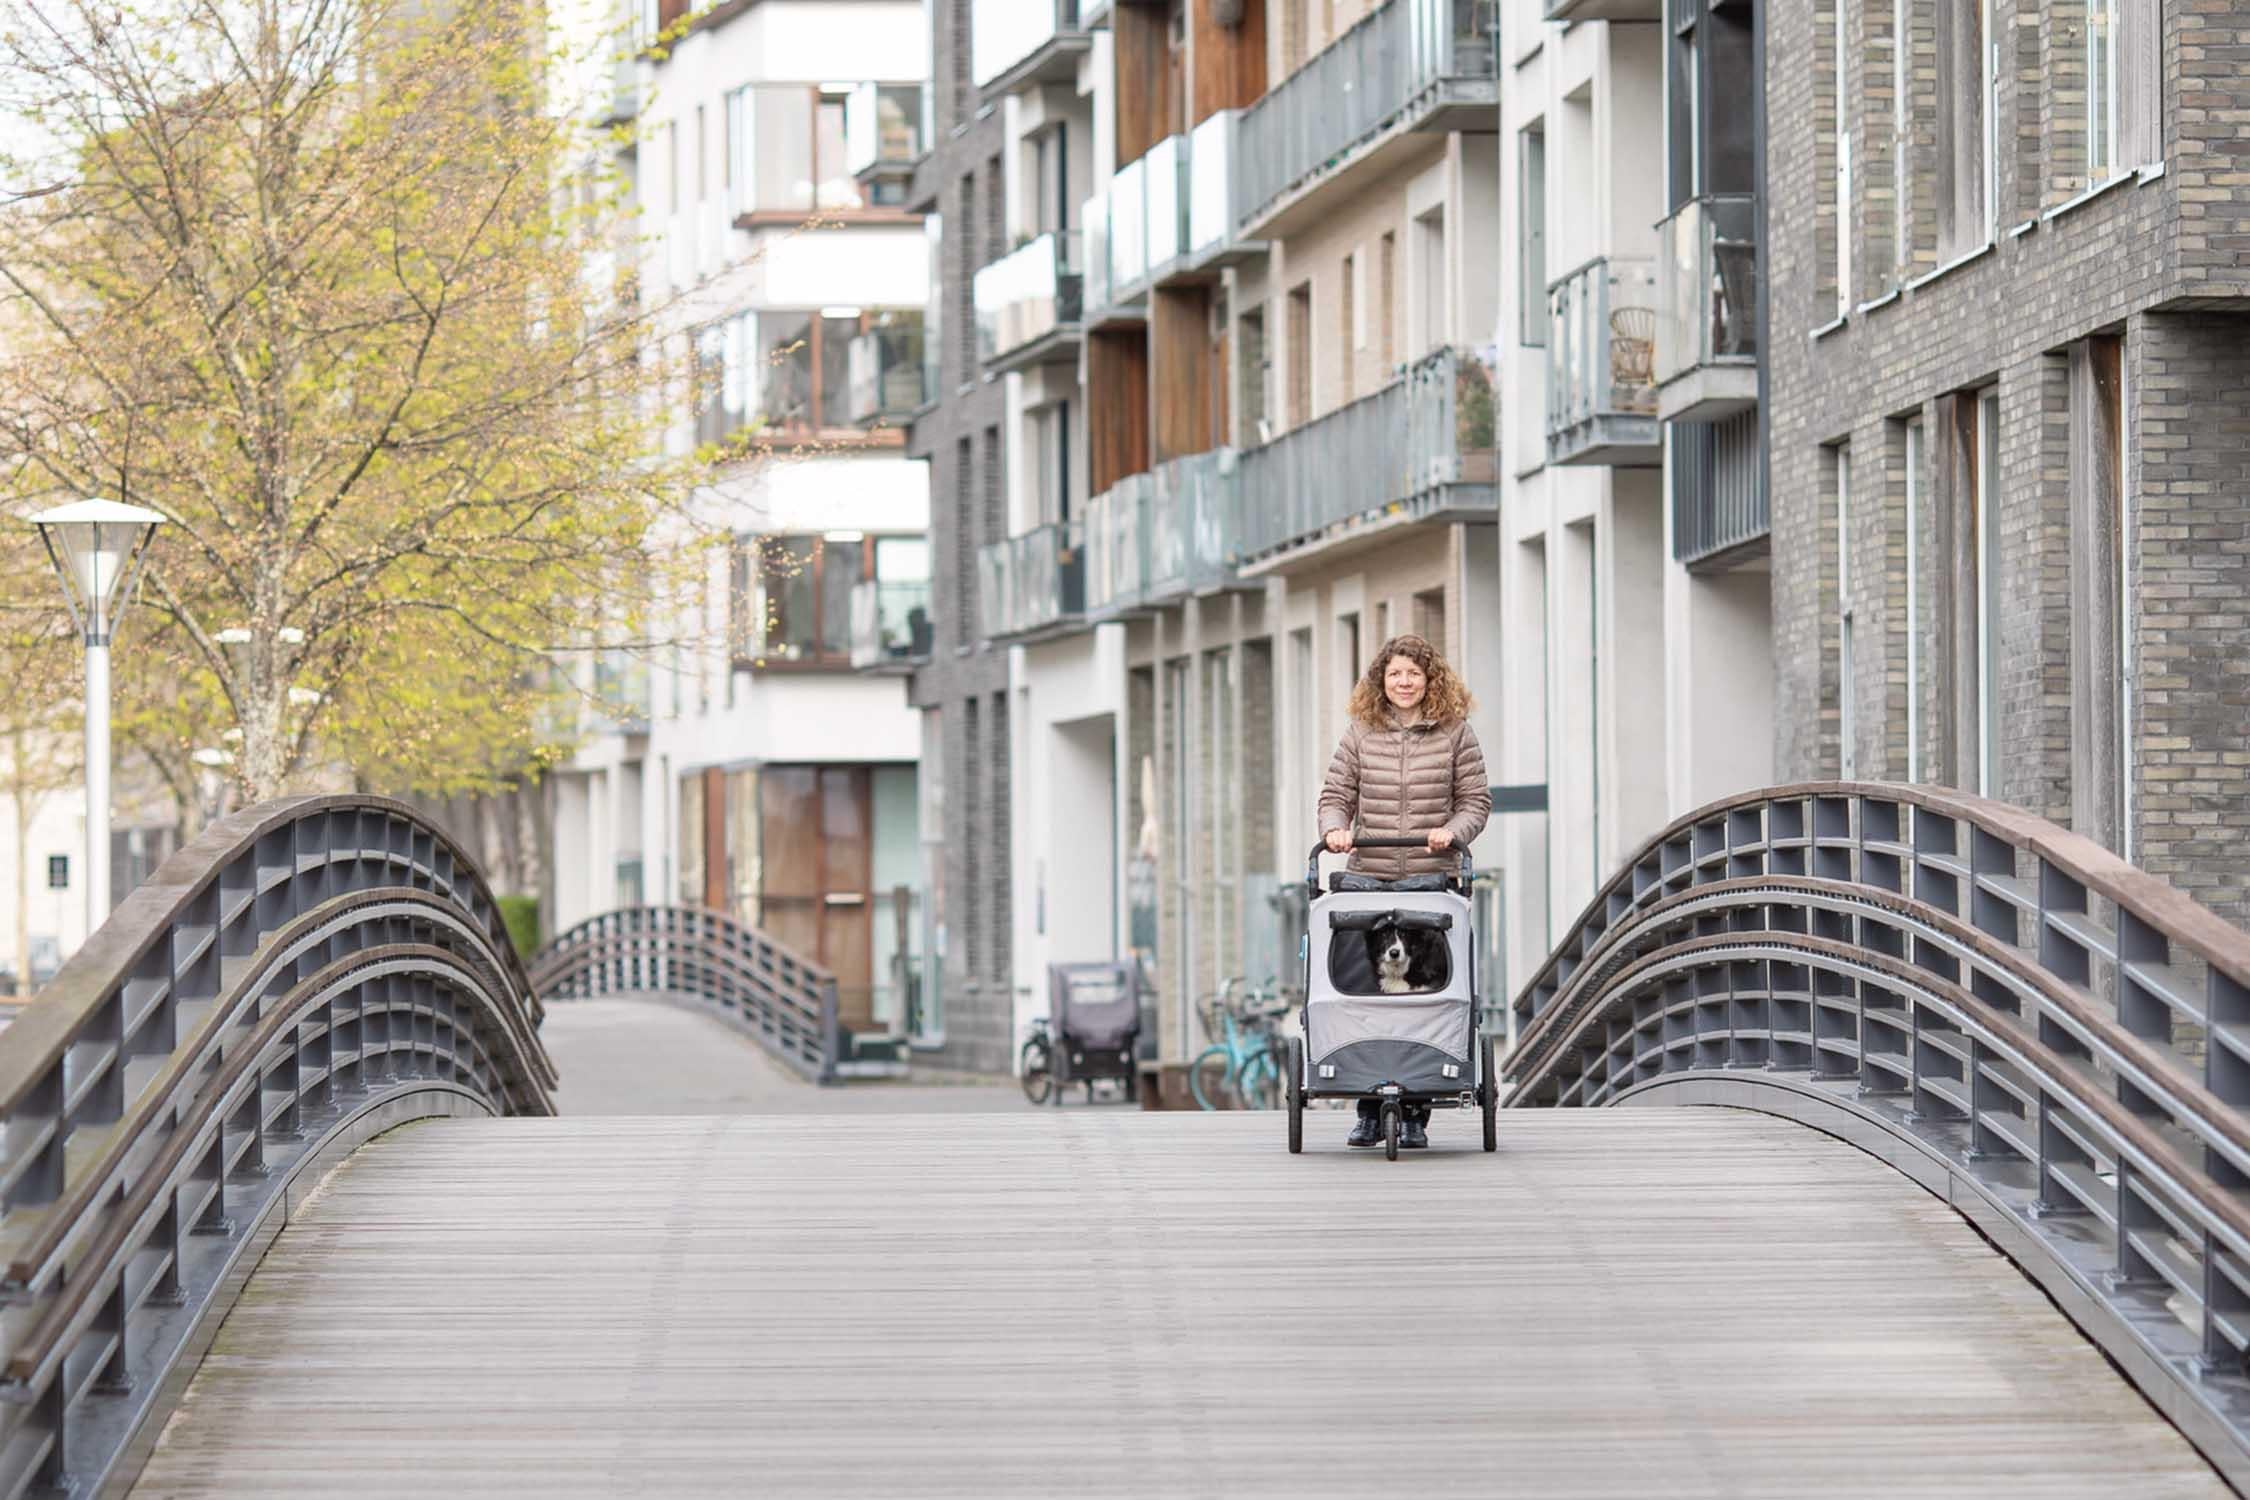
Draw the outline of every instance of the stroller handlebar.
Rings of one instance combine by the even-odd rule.
[[[1427,833],[1419,836],[1353,837],[1353,849],[1427,849]],[[1324,838],[1314,844],[1307,858],[1306,885],[1316,895],[1319,889],[1319,858],[1328,851]],[[1473,859],[1466,845],[1457,844],[1456,848],[1460,861],[1460,878],[1465,888],[1474,882]]]

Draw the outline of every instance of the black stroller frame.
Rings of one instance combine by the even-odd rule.
[[[1497,1151],[1497,1071],[1493,1040],[1480,1031],[1471,888],[1475,869],[1467,850],[1461,850],[1459,876],[1418,876],[1390,882],[1342,872],[1322,891],[1318,861],[1326,846],[1316,843],[1307,859],[1308,919],[1301,954],[1304,1003],[1302,1034],[1288,1037],[1284,1065],[1290,1152],[1302,1153],[1304,1108],[1309,1100],[1348,1100],[1377,1103],[1385,1156],[1396,1161],[1404,1113],[1410,1108],[1483,1110],[1483,1150]],[[1384,993],[1370,958],[1368,932],[1390,928],[1416,933],[1424,968],[1420,986]],[[1427,848],[1425,838],[1356,838],[1356,849]]]

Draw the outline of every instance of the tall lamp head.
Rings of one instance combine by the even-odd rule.
[[[62,582],[74,618],[87,645],[107,646],[133,593],[151,536],[165,518],[155,511],[110,500],[87,499],[46,511],[29,518],[39,532]]]

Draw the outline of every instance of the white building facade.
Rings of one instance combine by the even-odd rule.
[[[636,115],[626,161],[641,215],[640,286],[694,356],[695,392],[668,434],[670,450],[710,458],[709,478],[694,501],[695,530],[724,537],[680,595],[654,602],[648,639],[605,651],[578,668],[604,721],[550,781],[556,841],[548,933],[624,905],[689,903],[723,909],[836,972],[845,1023],[863,1054],[893,1047],[934,1020],[918,1013],[929,945],[919,801],[920,724],[889,664],[904,660],[928,632],[927,475],[906,456],[895,419],[918,405],[929,257],[922,220],[900,209],[896,169],[919,153],[929,44],[920,0],[755,0],[707,13],[619,82],[615,110]],[[645,36],[678,19],[669,0],[643,21]]]

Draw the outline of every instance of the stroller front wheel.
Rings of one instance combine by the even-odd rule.
[[[1397,1101],[1386,1101],[1382,1107],[1382,1132],[1387,1160],[1396,1162],[1400,1147],[1401,1125],[1401,1109]]]

